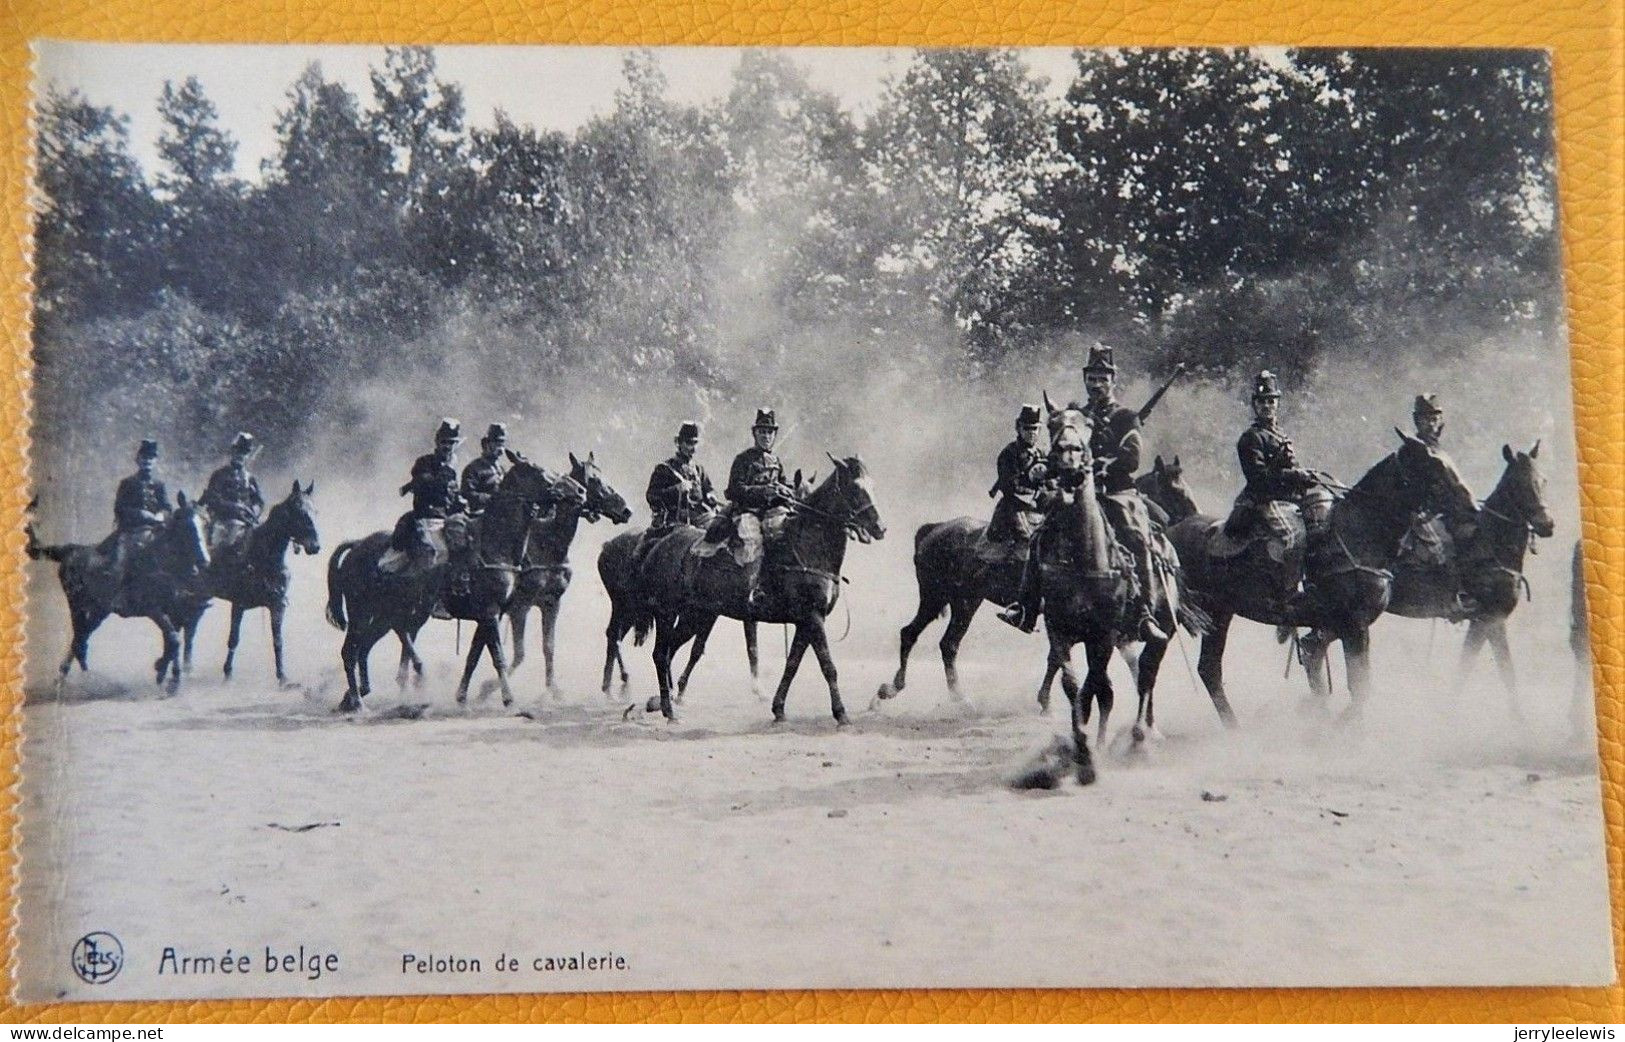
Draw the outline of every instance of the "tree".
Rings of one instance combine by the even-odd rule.
[[[246,186],[234,175],[236,140],[218,126],[218,112],[195,77],[187,77],[179,87],[166,80],[157,105],[162,127],[157,144],[162,165],[157,176],[158,191],[167,215],[163,243],[165,284],[210,309],[236,313],[248,309],[261,290],[246,276],[253,268],[254,241],[246,235]]]
[[[150,302],[158,284],[155,246],[163,215],[128,147],[128,118],[90,102],[76,90],[64,92],[49,87],[39,107],[37,128],[38,182],[41,190],[36,232],[35,317],[43,342],[60,325],[139,310]]]
[[[873,284],[893,307],[906,307],[909,299],[922,297],[964,341],[973,362],[990,363],[1025,331],[1022,270],[1032,259],[1028,208],[1050,145],[1041,83],[1028,72],[1014,50],[918,50],[900,75],[889,81],[864,134],[866,166],[875,205],[864,217],[877,246]]]

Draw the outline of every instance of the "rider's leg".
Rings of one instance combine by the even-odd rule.
[[[1035,533],[1031,540],[1028,557],[1023,566],[1020,588],[1016,602],[998,614],[998,618],[1026,633],[1032,633],[1035,629],[1042,605],[1040,561],[1040,533]]]

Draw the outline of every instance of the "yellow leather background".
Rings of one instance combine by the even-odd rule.
[[[26,501],[27,314],[25,296],[28,39],[39,38],[204,42],[1041,45],[1287,44],[1520,46],[1553,49],[1557,80],[1561,191],[1598,689],[1616,953],[1620,952],[1625,806],[1622,719],[1625,704],[1625,319],[1625,4],[1618,0],[986,0],[398,0],[383,4],[330,0],[0,0],[0,191],[5,195],[0,253],[0,704],[0,788],[16,781],[22,669],[22,511]],[[1613,989],[1389,989],[1385,990],[774,992],[97,1004],[17,1007],[0,1000],[0,1021],[633,1020],[1134,1020],[1625,1021],[1625,990]],[[11,880],[15,864],[11,841],[0,845],[0,879]],[[0,797],[0,835],[12,835],[14,800]],[[5,978],[12,976],[10,930],[3,945]]]

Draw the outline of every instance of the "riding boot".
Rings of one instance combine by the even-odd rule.
[[[742,566],[747,586],[746,608],[748,614],[755,615],[762,606],[764,592],[760,586],[761,560],[757,559]]]
[[[997,617],[1002,621],[1026,633],[1034,633],[1041,610],[1041,592],[1039,578],[1040,569],[1036,545],[1024,564],[1020,588],[1016,602],[999,613]]]
[[[1163,631],[1155,617],[1154,610],[1155,598],[1153,593],[1155,580],[1154,570],[1149,551],[1141,551],[1137,555],[1137,569],[1141,588],[1140,599],[1140,616],[1138,626],[1138,638],[1144,642],[1167,642],[1171,635]]]

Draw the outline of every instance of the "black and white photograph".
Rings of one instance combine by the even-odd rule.
[[[30,493],[16,996],[20,1001],[815,988],[1601,985],[1614,978],[1547,52],[1485,49],[1006,49],[151,45],[35,42]]]

